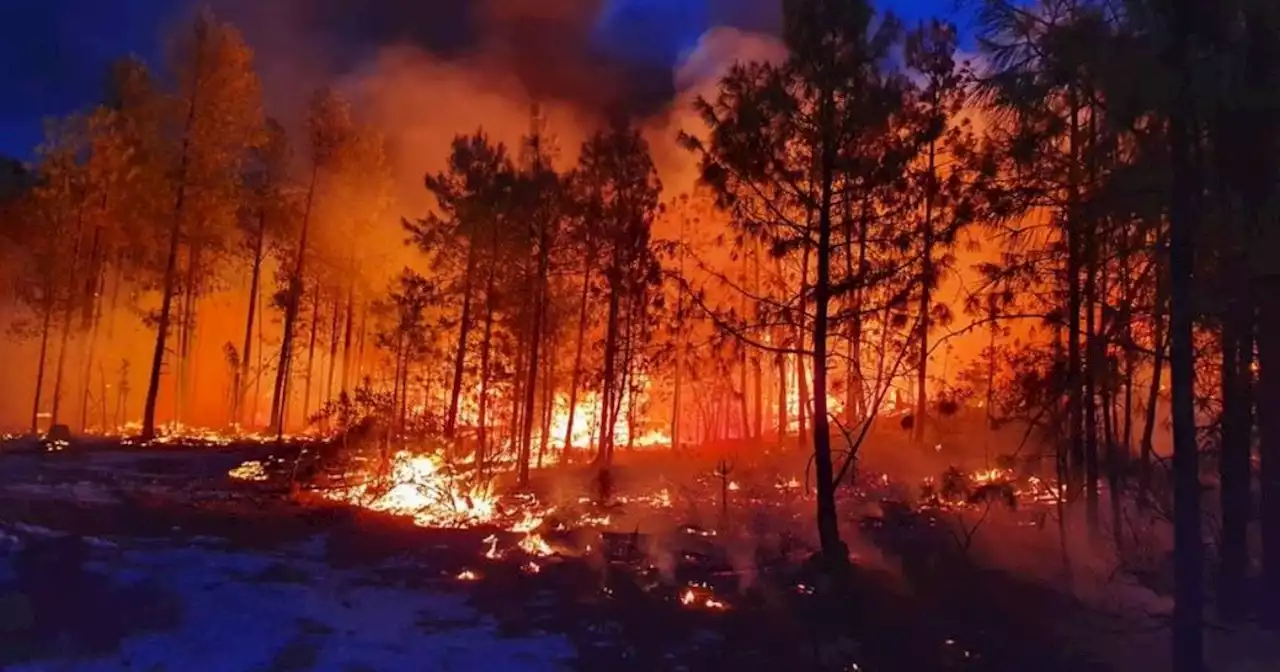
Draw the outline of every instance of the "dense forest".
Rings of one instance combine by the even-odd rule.
[[[1280,404],[1276,219],[1280,151],[1280,8],[1266,0],[1197,3],[1184,0],[973,0],[975,53],[961,53],[957,28],[937,20],[908,25],[859,1],[787,0],[778,59],[736,61],[686,112],[687,125],[662,137],[623,110],[594,121],[580,146],[564,147],[539,101],[527,100],[526,132],[509,144],[478,128],[460,128],[439,170],[414,177],[433,207],[412,213],[399,200],[395,166],[411,162],[338,86],[313,92],[301,119],[267,117],[253,51],[236,28],[205,12],[183,29],[163,66],[123,58],[108,72],[100,105],[51,122],[33,165],[6,167],[0,186],[4,291],[10,338],[28,344],[27,419],[15,428],[38,434],[60,424],[81,432],[154,438],[204,425],[229,434],[334,434],[376,415],[392,441],[433,446],[529,480],[531,470],[574,462],[605,467],[626,450],[779,445],[811,455],[822,556],[837,570],[848,556],[837,525],[836,498],[878,422],[908,432],[911,445],[933,447],[942,420],[967,413],[989,429],[1013,425],[1028,438],[1009,460],[1035,460],[1058,485],[1058,506],[1082,509],[1089,537],[1122,553],[1135,517],[1171,525],[1176,576],[1175,661],[1199,670],[1204,604],[1229,623],[1280,606],[1280,430],[1267,410]],[[699,175],[691,190],[664,189],[653,144],[677,145]],[[974,346],[954,365],[948,350],[960,340]]]

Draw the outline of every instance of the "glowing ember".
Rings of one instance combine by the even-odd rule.
[[[522,568],[526,573],[531,574],[537,574],[541,572],[541,567],[537,563],[531,561],[522,566]]]
[[[679,597],[681,605],[691,608],[702,608],[710,610],[728,610],[728,604],[716,598],[708,585],[695,583],[687,585]]]
[[[730,481],[727,487],[729,491],[740,491],[740,485],[735,481]]]
[[[457,580],[462,581],[474,581],[479,579],[479,575],[471,570],[467,569],[461,572],[456,576]]]
[[[245,462],[229,471],[228,475],[231,479],[246,481],[264,481],[268,480],[268,476],[261,462],[256,460],[253,460]]]

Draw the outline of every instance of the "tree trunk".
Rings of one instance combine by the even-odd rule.
[[[145,441],[155,437],[155,419],[161,375],[166,348],[166,340],[172,316],[172,306],[175,290],[178,257],[181,235],[181,221],[184,213],[190,157],[191,134],[198,107],[203,50],[202,45],[197,45],[195,66],[192,73],[192,92],[184,127],[177,181],[177,187],[170,231],[167,257],[162,286],[162,299],[144,409],[141,438]],[[197,40],[203,40],[201,31],[197,30]]]
[[[1080,279],[1082,260],[1078,210],[1079,164],[1079,106],[1075,85],[1070,85],[1070,103],[1068,185],[1068,200],[1066,212],[1066,233],[1068,252],[1066,275],[1068,294],[1068,412],[1070,452],[1070,475],[1069,492],[1072,498],[1077,497],[1082,484],[1085,468],[1083,425],[1083,399],[1081,361],[1081,298]]]
[[[1280,275],[1256,277],[1255,283],[1258,314],[1257,351],[1259,365],[1257,395],[1261,473],[1260,477],[1263,569],[1263,595],[1260,603],[1266,605],[1268,619],[1274,623],[1280,623],[1280,414],[1274,411],[1280,408]]]
[[[232,420],[235,424],[243,424],[244,399],[247,391],[252,349],[252,337],[256,313],[265,243],[266,216],[264,208],[259,213],[249,291],[249,300],[247,310],[246,323],[240,364],[235,377],[234,386],[235,401]]]
[[[535,414],[536,387],[543,327],[545,319],[549,258],[549,239],[545,214],[539,213],[537,277],[535,280],[532,322],[529,338],[530,349],[525,394],[525,403],[523,423],[520,440],[520,449],[518,471],[518,483],[522,486],[528,486],[532,444],[532,431]]]
[[[478,256],[475,244],[469,241],[463,291],[463,301],[452,378],[449,407],[445,422],[445,438],[453,438],[455,434],[461,396],[468,336],[471,326],[472,283]]]
[[[1189,1],[1176,4],[1172,64],[1180,77],[1170,119],[1170,146],[1173,176],[1170,200],[1171,341],[1172,407],[1173,441],[1175,602],[1172,643],[1175,672],[1199,672],[1203,670],[1202,595],[1203,552],[1200,516],[1200,480],[1195,415],[1193,268],[1195,262],[1194,243],[1198,217],[1195,193],[1201,186],[1192,156],[1192,144],[1196,136],[1191,85],[1190,47],[1191,21]]]
[[[1218,612],[1226,622],[1238,622],[1246,615],[1246,579],[1248,564],[1248,529],[1251,505],[1251,449],[1252,421],[1250,373],[1252,361],[1252,311],[1240,283],[1236,283],[1227,303],[1222,325],[1222,377],[1221,452],[1219,462],[1220,490],[1222,517],[1222,541],[1218,582]],[[1232,258],[1239,260],[1241,255],[1233,251]],[[1243,269],[1243,265],[1232,264],[1234,268]]]
[[[85,367],[82,382],[82,395],[80,429],[82,434],[87,432],[89,415],[92,370],[98,345],[98,339],[102,313],[102,293],[99,289],[105,281],[106,270],[104,266],[99,272],[99,280],[95,281],[95,289],[90,299],[92,314],[92,321],[89,338],[85,352]],[[107,419],[104,413],[101,418],[103,434],[107,433]]]
[[[485,315],[481,353],[481,366],[480,397],[478,401],[476,464],[478,469],[483,474],[488,453],[487,412],[488,407],[492,330],[494,319],[494,293],[496,260],[490,260],[488,277],[485,296]],[[496,251],[496,232],[495,234],[495,253]]]
[[[927,374],[929,355],[929,333],[931,325],[931,310],[934,268],[933,251],[933,234],[932,223],[934,200],[934,184],[936,169],[936,142],[931,140],[929,144],[928,157],[928,172],[926,176],[925,197],[925,216],[922,233],[922,261],[920,309],[920,324],[918,330],[918,337],[920,350],[917,372],[917,389],[915,415],[913,427],[913,440],[918,444],[923,444],[925,436],[925,426],[928,420]]]
[[[41,343],[38,358],[34,397],[31,418],[30,431],[34,435],[39,433],[39,414],[46,364],[49,337],[54,309],[52,295],[46,295],[41,330]]]
[[[341,393],[345,395],[350,391],[350,380],[354,317],[355,310],[354,301],[354,280],[350,280],[348,285],[343,342],[341,377]]]
[[[805,367],[801,363],[804,355],[798,355],[797,359],[798,419],[798,445],[802,447],[808,444],[808,415],[811,409],[808,383],[806,377]],[[798,324],[796,332],[797,350],[803,352],[805,348],[805,331],[807,319],[807,299],[810,258],[811,251],[810,244],[806,241],[803,245]]]
[[[1083,369],[1085,428],[1086,518],[1090,534],[1097,535],[1100,529],[1099,516],[1099,473],[1097,399],[1097,383],[1099,371],[1103,366],[1098,348],[1099,338],[1096,327],[1097,293],[1096,277],[1098,273],[1096,231],[1089,231],[1085,236],[1084,306],[1085,320],[1084,342],[1085,346],[1085,365]]]
[[[568,404],[568,414],[564,445],[566,459],[572,449],[573,435],[573,430],[578,399],[580,375],[587,322],[587,303],[590,274],[590,259],[588,259],[584,271],[580,300],[576,350],[570,384],[570,392]],[[677,398],[679,391],[679,383],[677,379]]]
[[[320,313],[320,285],[317,280],[313,292],[313,309],[311,318],[307,364],[305,376],[302,415],[302,421],[305,427],[310,423],[310,411],[312,384],[313,380],[315,351]]]
[[[615,388],[616,363],[618,344],[619,298],[620,288],[619,283],[611,281],[604,353],[600,438],[596,461],[599,466],[606,467],[612,462],[614,428],[610,418],[610,410],[614,403]],[[615,255],[613,272],[618,273],[617,269],[620,265]]]
[[[289,279],[289,292],[286,310],[272,406],[272,428],[280,440],[283,436],[288,408],[288,391],[294,336],[295,325],[301,306],[307,246],[312,211],[318,186],[319,166],[313,164],[300,234],[298,250],[294,268]]]
[[[1140,491],[1143,498],[1150,495],[1150,482],[1153,457],[1153,444],[1155,425],[1167,345],[1165,291],[1168,268],[1163,250],[1162,236],[1158,231],[1154,245],[1156,258],[1155,283],[1155,299],[1153,307],[1153,338],[1152,345],[1154,352],[1150,385],[1147,397],[1143,423],[1143,430],[1140,448]]]
[[[333,316],[329,333],[330,344],[328,356],[328,368],[325,392],[321,405],[333,398],[333,390],[337,365],[338,348],[340,340],[339,335],[339,329],[341,322],[343,300],[339,288],[335,286],[335,295],[333,307]]]

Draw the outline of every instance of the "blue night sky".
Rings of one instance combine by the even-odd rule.
[[[158,60],[160,39],[166,27],[189,6],[188,0],[0,0],[0,82],[0,155],[28,158],[41,135],[41,120],[46,116],[63,114],[93,104],[101,94],[103,75],[111,60],[132,52],[153,63]],[[700,34],[717,22],[750,29],[762,27],[760,14],[768,15],[768,3],[763,0],[607,0],[605,10],[597,17],[590,41],[620,59],[658,67],[669,66],[676,56],[695,44]],[[951,16],[954,0],[882,0],[882,4],[909,21],[933,15]],[[389,37],[348,35],[350,23],[339,19],[328,29],[339,40],[376,42]],[[725,10],[723,5],[734,7],[746,5],[764,6],[764,12]],[[461,0],[439,0],[439,4],[454,4]],[[334,0],[328,4],[339,7],[344,3]]]

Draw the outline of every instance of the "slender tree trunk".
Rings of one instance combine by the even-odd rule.
[[[1097,536],[1100,528],[1099,507],[1099,474],[1097,399],[1097,383],[1099,372],[1103,365],[1098,348],[1099,338],[1096,327],[1097,293],[1096,277],[1099,271],[1097,260],[1096,231],[1090,231],[1085,234],[1084,308],[1085,312],[1085,364],[1083,372],[1085,427],[1086,517],[1090,533]]]
[[[920,306],[920,321],[917,337],[920,343],[920,351],[917,372],[917,387],[915,417],[913,427],[913,440],[918,444],[923,444],[925,435],[925,426],[928,421],[927,373],[929,356],[929,332],[932,325],[931,311],[934,268],[933,249],[934,245],[933,234],[934,182],[936,178],[936,142],[931,140],[929,144],[925,196],[925,216],[922,233],[922,264]]]
[[[1257,352],[1259,369],[1258,373],[1257,396],[1259,434],[1262,547],[1263,563],[1263,595],[1260,601],[1266,607],[1268,621],[1280,624],[1280,414],[1273,409],[1280,409],[1280,275],[1261,275],[1255,279],[1255,294],[1258,311]]]
[[[684,263],[685,259],[685,233],[684,228],[686,220],[682,219],[680,237],[680,264],[679,269],[680,277],[677,292],[676,321],[676,346],[674,358],[674,385],[670,428],[671,446],[673,450],[679,450],[681,446],[680,441],[680,434],[682,415],[682,398],[683,380],[686,340],[684,297],[685,269]]]
[[[547,449],[554,404],[555,400],[555,362],[558,353],[553,333],[548,333],[547,356],[544,357],[542,395],[542,410],[539,441],[539,447],[537,457],[537,468],[541,469],[543,465],[543,459]]]
[[[56,364],[50,426],[59,425],[65,362],[69,344],[72,320],[78,296],[78,279],[81,251],[83,227],[83,211],[77,218],[77,228],[72,251],[72,261],[67,282],[67,294],[64,298],[65,304],[63,311],[59,352]]]
[[[576,350],[570,384],[570,391],[568,405],[568,414],[564,445],[566,459],[572,449],[573,437],[573,431],[578,400],[579,386],[587,320],[587,303],[590,275],[590,259],[588,258],[584,270],[582,287],[580,295]],[[677,379],[677,399],[679,392],[679,383]]]
[[[1165,292],[1168,267],[1163,249],[1162,236],[1157,232],[1155,246],[1156,267],[1155,276],[1155,299],[1153,307],[1153,349],[1152,376],[1146,402],[1140,452],[1140,491],[1145,499],[1150,493],[1150,483],[1153,454],[1154,432],[1167,345]]]
[[[798,445],[802,447],[808,445],[808,416],[811,410],[808,384],[805,368],[800,362],[805,355],[797,355],[797,381],[799,402],[798,409]],[[797,350],[803,352],[805,348],[805,331],[807,323],[807,296],[809,285],[809,270],[811,254],[810,244],[806,241],[803,246],[801,278],[801,290],[799,300],[799,308],[798,325],[796,333]]]
[[[491,346],[494,311],[495,260],[490,259],[489,270],[485,294],[485,314],[481,352],[481,373],[480,396],[478,403],[476,461],[477,467],[483,474],[488,454],[488,421],[487,414],[489,394]],[[495,253],[497,239],[495,234]]]
[[[614,427],[610,417],[616,393],[621,391],[615,389],[616,364],[619,334],[619,294],[621,290],[619,283],[611,281],[604,355],[601,414],[603,419],[596,461],[599,466],[608,467],[611,462],[613,450]],[[615,274],[621,265],[615,254],[613,265]]]
[[[296,261],[289,279],[289,291],[285,314],[281,347],[278,364],[272,407],[272,428],[280,440],[283,436],[288,408],[288,393],[295,325],[301,306],[308,237],[312,212],[320,173],[318,164],[313,164],[303,216]]]
[[[311,376],[315,372],[316,352],[316,332],[320,331],[320,284],[318,280],[311,294],[311,335],[310,342],[307,347],[307,374],[302,390],[302,422],[304,426],[311,423]]]
[[[1192,29],[1191,2],[1176,3],[1172,64],[1180,77],[1170,119],[1170,146],[1173,176],[1170,202],[1171,340],[1172,406],[1173,441],[1175,602],[1172,643],[1175,672],[1199,672],[1203,670],[1202,595],[1203,551],[1200,512],[1201,487],[1195,417],[1195,403],[1193,271],[1195,261],[1194,244],[1198,218],[1196,193],[1201,187],[1194,161],[1192,145],[1196,136],[1191,85],[1190,37]]]
[[[844,565],[848,560],[847,548],[840,538],[835,503],[835,477],[831,453],[829,423],[827,408],[827,358],[828,308],[831,290],[830,271],[830,256],[832,232],[832,178],[835,148],[830,138],[823,144],[822,173],[822,190],[819,213],[816,270],[814,290],[813,357],[813,402],[814,458],[817,498],[817,525],[823,558],[831,566]],[[821,113],[823,129],[830,129],[833,123],[831,93],[825,92]],[[801,418],[805,412],[802,404]]]
[[[537,277],[535,281],[532,322],[529,340],[530,349],[525,394],[523,426],[521,431],[518,473],[518,483],[522,486],[528,486],[532,443],[532,431],[535,414],[536,386],[545,317],[549,259],[549,239],[545,214],[539,214]]]
[[[243,424],[244,399],[247,392],[252,348],[252,340],[265,246],[266,215],[264,209],[259,211],[258,224],[255,240],[253,261],[250,279],[249,296],[244,337],[240,360],[234,383],[235,398],[232,421],[237,424]]]
[[[1078,95],[1073,83],[1069,88],[1070,97],[1068,201],[1066,211],[1066,233],[1068,252],[1066,279],[1068,290],[1068,412],[1070,451],[1069,472],[1071,476],[1069,491],[1073,499],[1078,496],[1085,470],[1085,454],[1083,430],[1083,412],[1084,400],[1081,364],[1081,315],[1082,301],[1080,283],[1082,261],[1078,205],[1080,151],[1079,146],[1080,125]]]
[[[338,349],[340,341],[339,332],[341,321],[343,301],[339,288],[335,287],[335,295],[333,307],[333,315],[329,334],[330,344],[327,364],[328,368],[325,393],[320,406],[333,398],[334,383],[337,366]]]
[[[172,317],[172,306],[175,290],[178,256],[180,247],[182,218],[184,213],[190,159],[191,135],[198,107],[200,89],[199,85],[202,68],[202,45],[197,45],[195,66],[192,73],[192,91],[184,127],[182,146],[177,174],[177,187],[169,234],[168,252],[162,286],[162,301],[158,318],[155,342],[144,409],[141,437],[144,441],[155,437],[155,420],[161,375],[166,349],[166,341]],[[202,41],[202,37],[197,30],[197,39]]]
[[[1251,448],[1252,420],[1250,375],[1253,348],[1251,307],[1247,302],[1247,291],[1240,291],[1243,283],[1237,282],[1231,296],[1227,297],[1227,304],[1222,326],[1222,378],[1221,454],[1219,460],[1220,490],[1222,517],[1222,542],[1218,582],[1218,612],[1227,622],[1238,622],[1246,615],[1246,579],[1248,564],[1248,529],[1251,505]],[[1239,261],[1242,257],[1237,251],[1231,257]],[[1235,268],[1244,269],[1241,261]]]
[[[350,389],[351,360],[355,306],[354,305],[354,280],[350,280],[348,284],[346,307],[345,311],[341,376],[341,391],[344,395],[348,393]]]
[[[52,297],[46,294],[41,331],[41,343],[38,357],[34,396],[31,417],[30,431],[34,435],[39,433],[39,414],[47,357],[48,345],[54,308]]]
[[[102,313],[102,293],[99,289],[105,281],[105,266],[99,272],[99,280],[95,282],[95,288],[91,299],[92,321],[89,338],[85,352],[85,366],[83,379],[80,428],[82,434],[87,432],[89,419],[90,397],[92,370],[98,345],[98,339]],[[104,413],[101,418],[103,434],[107,429],[107,419]]]
[[[445,421],[445,438],[454,438],[462,390],[468,336],[471,326],[472,285],[478,256],[475,244],[469,241],[463,291],[463,302],[461,312],[458,338],[456,347],[448,412]]]

